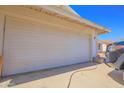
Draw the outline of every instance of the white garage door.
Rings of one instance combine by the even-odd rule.
[[[42,69],[53,67],[81,62],[85,62],[89,60],[90,56],[90,51],[89,47],[90,37],[87,35],[81,35],[78,33],[64,29],[59,27],[55,27],[53,26],[40,23],[36,23],[31,21],[26,20],[12,17],[7,17],[6,22],[5,38],[4,43],[4,59],[5,61],[4,68],[3,72],[4,76],[18,73],[27,72]]]

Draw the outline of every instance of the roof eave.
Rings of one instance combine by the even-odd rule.
[[[99,36],[101,34],[106,34],[111,32],[111,30],[107,29],[102,29],[104,30],[99,30],[98,32]]]
[[[44,9],[44,11],[51,12],[53,12],[53,16],[55,16],[59,18],[60,17],[61,19],[61,16],[63,20],[64,19],[68,21],[76,23],[76,24],[85,25],[89,27],[94,28],[97,33],[99,34],[103,34],[111,32],[112,31],[104,27],[90,21],[80,17],[70,16],[58,13],[59,12],[52,11],[48,9],[45,8],[46,7],[40,6],[41,7],[37,6],[32,6],[32,8],[36,8],[37,7],[42,8],[42,11]],[[30,7],[29,5],[28,7]],[[47,12],[47,14],[48,14],[48,13]]]

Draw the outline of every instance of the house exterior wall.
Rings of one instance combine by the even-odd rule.
[[[63,27],[63,28],[71,30],[72,32],[74,31],[80,33],[80,34],[83,33],[87,34],[91,36],[91,40],[92,38],[93,33],[91,28],[88,28],[82,25],[74,24],[72,23],[74,22],[67,22],[67,21],[56,18],[54,16],[50,16],[46,14],[43,14],[39,12],[34,11],[30,9],[24,7],[12,6],[0,6],[0,14],[1,14],[5,16],[11,16],[19,18],[21,18],[25,19],[42,23],[55,26],[59,27]],[[94,43],[94,41],[93,39],[91,42],[91,44],[93,40]],[[92,53],[91,56],[92,58]],[[1,29],[3,29],[2,27]],[[92,44],[90,45],[92,46]],[[91,50],[92,52],[92,49]]]
[[[96,57],[98,51],[97,46],[97,33],[94,31],[93,31],[92,36],[92,40],[91,44],[92,42],[91,47],[92,54],[91,61],[92,59],[92,58]]]
[[[77,24],[75,24],[62,20],[58,19],[53,16],[54,17],[50,16],[46,15],[47,14],[42,14],[38,12],[33,11],[29,9],[22,7],[1,7],[0,5],[0,14],[5,15],[1,17],[0,18],[3,19],[5,17],[9,17],[7,16],[11,17],[20,18],[24,19],[29,20],[35,23],[35,22],[39,22],[40,24],[44,23],[42,24],[54,26],[60,28],[67,29],[65,30],[69,32],[67,33],[76,33],[80,36],[84,36],[85,37],[84,35],[89,36],[89,40],[85,40],[87,41],[84,43],[83,41],[84,45],[85,43],[90,43],[89,51],[85,51],[87,52],[91,51],[90,52],[88,55],[91,57],[88,59],[92,59],[95,55],[96,57],[96,51],[97,53],[96,46],[96,39],[93,38],[98,36],[97,35],[95,31],[91,31],[93,30],[90,28],[86,28],[85,26],[83,27]],[[1,40],[1,55],[2,53],[3,46],[2,44],[3,44],[2,40],[3,36],[2,33],[4,32],[1,32],[1,37],[0,35]],[[4,29],[3,28],[3,27],[1,24],[0,29]],[[4,21],[0,21],[2,22],[3,25],[4,23]],[[6,45],[8,44],[7,42]],[[0,30],[2,31],[4,30]],[[83,38],[82,40],[84,40]],[[83,46],[82,47],[83,49]]]

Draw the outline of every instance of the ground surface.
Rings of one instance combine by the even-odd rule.
[[[124,82],[122,77],[124,73],[116,71],[111,68],[107,67],[105,64],[87,63],[82,63],[84,64],[79,64],[63,67],[41,71],[31,72],[32,73],[27,73],[19,75],[7,77],[1,80],[0,83],[0,87],[22,87],[20,88],[29,87],[29,88],[32,87],[38,88],[36,87],[45,88],[58,88],[58,87],[62,88],[66,88],[68,85],[69,79],[72,73],[79,70],[86,69],[92,69],[94,70],[84,71],[78,72],[73,75],[70,85],[70,89],[71,87],[75,88],[88,87],[93,87],[95,88],[100,87],[104,88],[115,87],[124,87]]]

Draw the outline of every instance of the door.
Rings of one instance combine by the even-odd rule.
[[[50,25],[27,20],[19,18],[11,17],[7,16],[6,21],[5,33],[4,48],[4,61],[5,59],[3,74],[5,76],[20,73],[38,70],[43,69],[60,66],[72,64],[76,63],[89,61],[90,55],[90,45],[89,47],[90,41],[90,36],[85,34],[80,34],[76,32],[60,27],[58,27]]]

